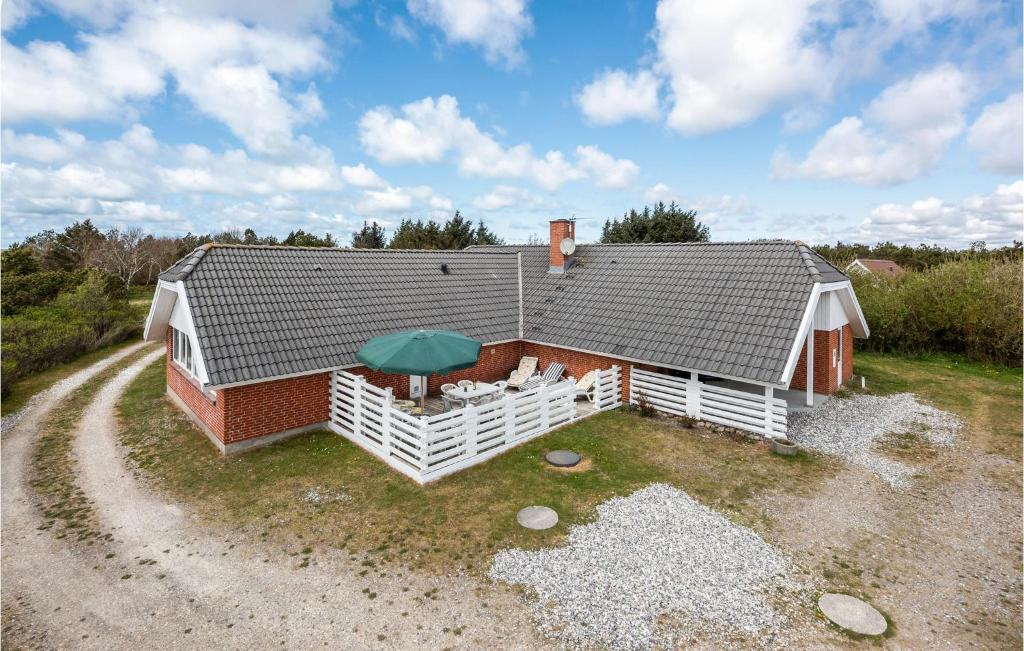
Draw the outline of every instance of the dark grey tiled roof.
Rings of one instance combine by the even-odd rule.
[[[763,382],[779,382],[815,282],[832,282],[837,270],[803,245],[792,242],[772,242],[639,245],[582,245],[577,248],[576,263],[563,274],[548,274],[548,246],[485,248],[492,251],[523,251],[525,339]]]
[[[408,329],[452,329],[487,343],[518,338],[519,305],[517,256],[475,251],[382,251],[244,246],[215,246],[197,249],[160,276],[165,281],[183,280],[197,332],[198,343],[212,386],[300,373],[355,363],[355,351],[372,336]],[[441,263],[447,263],[449,274],[442,273]]]
[[[465,251],[385,251],[238,246],[201,246],[161,275],[162,280],[184,282],[211,385],[245,382],[353,364],[356,350],[371,337],[395,331],[420,328],[453,329],[487,343],[519,338],[519,271],[515,252],[522,252],[524,339],[768,383],[779,382],[814,283],[834,282],[848,278],[802,243],[772,242],[632,245],[580,245],[575,264],[563,274],[548,274],[548,246],[471,247]],[[448,264],[449,275],[441,272],[441,263]]]

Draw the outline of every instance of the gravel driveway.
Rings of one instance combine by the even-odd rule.
[[[127,368],[101,389],[79,423],[75,448],[80,486],[92,502],[110,542],[82,550],[35,528],[41,523],[23,479],[33,437],[47,411],[100,369],[92,366],[32,405],[34,412],[23,417],[3,442],[4,625],[17,621],[17,642],[27,647],[119,649],[156,648],[275,648],[350,647],[370,648],[449,647],[543,647],[522,605],[504,590],[484,587],[464,577],[428,578],[402,572],[386,575],[370,574],[346,558],[318,555],[315,563],[303,568],[286,555],[201,529],[182,509],[147,491],[124,466],[116,438],[114,407],[124,389],[144,367],[164,354],[160,348]]]
[[[909,432],[919,435],[933,445],[950,447],[964,424],[957,416],[920,402],[914,394],[903,393],[886,396],[857,395],[847,398],[833,399],[811,411],[795,413],[791,417],[787,437],[802,446],[844,459],[867,468],[896,490],[909,489],[915,468],[899,461],[885,457],[873,447],[888,435]]]
[[[490,572],[492,579],[533,587],[538,597],[534,609],[539,626],[549,635],[575,646],[624,649],[671,648],[696,640],[724,644],[743,641],[776,646],[788,619],[782,609],[811,601],[794,565],[782,554],[754,533],[693,500],[685,492],[664,484],[654,484],[625,497],[617,497],[598,506],[598,521],[571,529],[565,546],[537,551],[505,550],[497,554]]]

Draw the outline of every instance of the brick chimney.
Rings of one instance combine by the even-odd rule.
[[[574,255],[567,256],[562,253],[560,247],[562,240],[569,238],[575,240],[575,222],[567,219],[559,219],[550,221],[549,260],[549,273],[562,273],[572,265]]]

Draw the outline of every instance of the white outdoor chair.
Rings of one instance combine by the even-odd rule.
[[[592,369],[575,382],[575,398],[584,397],[592,403],[595,399],[595,385],[598,371]]]
[[[452,396],[449,392],[458,388],[456,384],[447,383],[441,386],[441,394],[444,411],[461,408],[466,405],[463,399]]]
[[[511,373],[506,385],[515,388],[520,388],[521,384],[527,381],[536,372],[538,361],[537,357],[523,357],[520,361],[519,367]]]
[[[542,375],[534,376],[530,378],[519,386],[519,392],[527,391],[540,386],[550,384],[556,382],[561,379],[565,370],[565,365],[557,362],[552,362],[547,368]]]
[[[504,381],[498,381],[492,384],[497,388],[496,395],[502,394],[508,386],[508,382]]]
[[[447,392],[456,389],[458,385],[451,383],[445,383],[440,386],[440,388],[442,395]]]
[[[458,387],[467,388],[471,389],[475,387],[475,383],[470,380],[462,380],[457,383]]]

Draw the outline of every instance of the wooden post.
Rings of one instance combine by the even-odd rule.
[[[687,410],[690,417],[697,419],[701,419],[701,392],[698,373],[691,370],[689,382],[687,388]]]
[[[384,404],[382,410],[381,420],[382,436],[382,445],[386,456],[390,456],[391,442],[391,413],[393,398],[393,389],[390,387],[385,388]]]
[[[477,406],[467,402],[467,404],[464,410],[465,416],[466,441],[464,449],[466,457],[470,458],[476,455],[478,427],[478,419]]]
[[[537,396],[540,401],[540,425],[543,431],[548,431],[550,422],[549,409],[549,389],[547,384],[541,386]]]
[[[806,349],[807,347],[806,374],[806,399],[805,404],[809,407],[813,407],[814,379],[814,329],[812,324],[808,331]]]
[[[769,438],[774,438],[772,430],[773,425],[772,420],[772,409],[773,387],[769,386],[765,386],[765,435]]]
[[[354,434],[362,436],[361,428],[362,414],[362,401],[363,385],[365,381],[362,376],[355,376],[353,394],[353,422]]]
[[[505,422],[505,444],[511,443],[514,439],[516,434],[515,427],[515,412],[514,399],[510,394],[505,394],[503,411]]]

